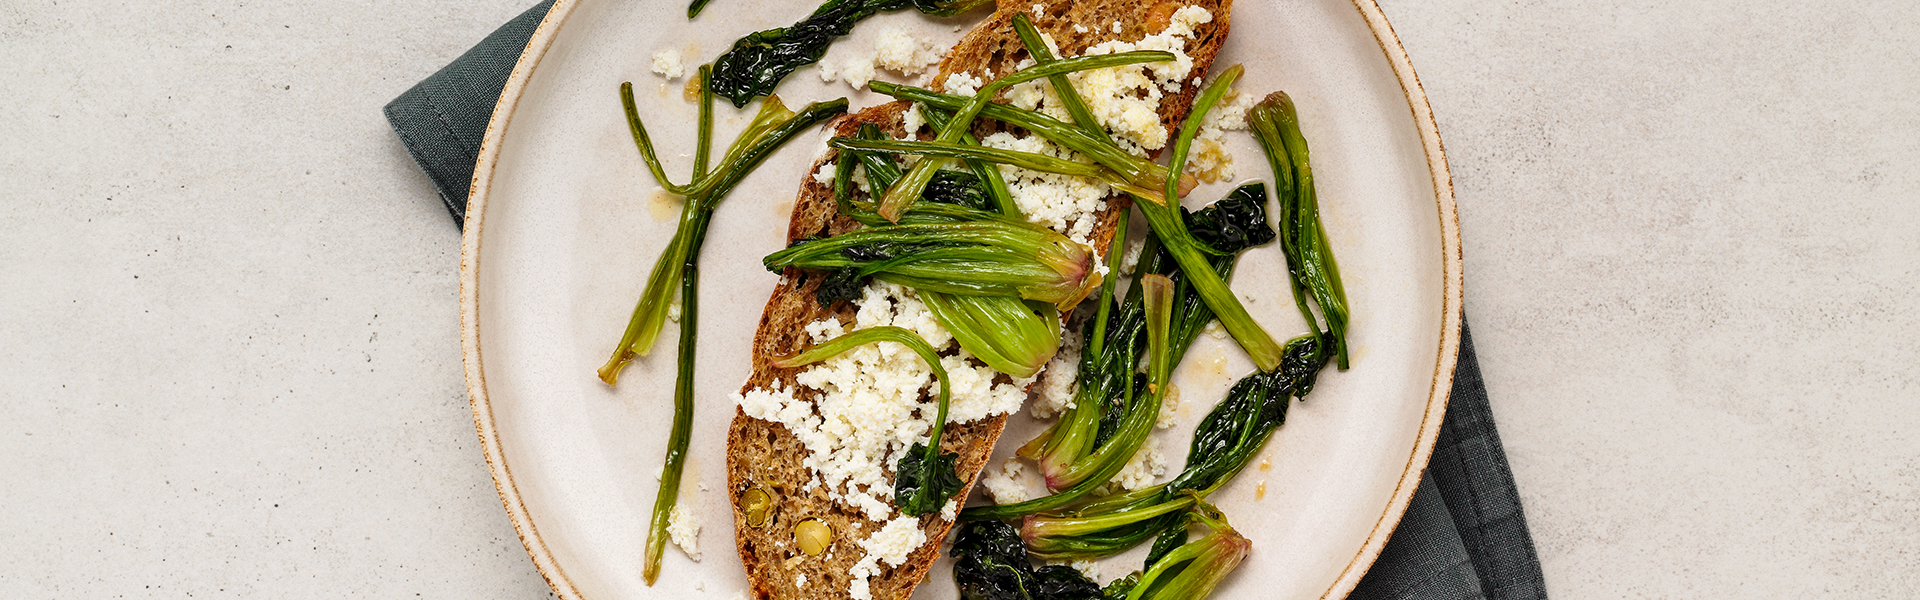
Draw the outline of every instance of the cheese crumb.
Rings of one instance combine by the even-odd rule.
[[[1249,127],[1246,118],[1254,102],[1253,94],[1230,88],[1220,104],[1207,114],[1196,137],[1195,150],[1190,157],[1189,168],[1200,180],[1210,183],[1234,179],[1235,174],[1233,157],[1224,144],[1224,132],[1245,130]]]
[[[1145,237],[1129,241],[1124,253],[1120,270],[1121,274],[1130,276],[1136,271],[1145,245]]]
[[[681,300],[675,300],[668,305],[666,317],[673,322],[678,323],[682,314],[683,306]]]
[[[691,559],[696,562],[701,561],[702,555],[698,546],[698,537],[701,526],[700,520],[683,505],[676,503],[669,513],[669,524],[667,530],[671,540],[678,547]]]
[[[869,578],[880,574],[882,562],[889,567],[897,567],[907,562],[911,552],[927,542],[927,538],[916,517],[903,516],[888,521],[881,529],[858,544],[866,552],[866,556],[849,569],[850,576],[849,595],[858,600],[872,600]]]
[[[927,442],[936,408],[930,392],[938,391],[929,366],[914,352],[895,342],[878,342],[861,346],[806,368],[794,378],[798,386],[817,391],[809,401],[801,400],[794,389],[778,384],[770,388],[758,388],[732,396],[747,416],[780,423],[799,439],[808,452],[800,461],[814,474],[806,489],[824,488],[830,499],[860,511],[871,520],[884,521],[893,516],[891,469],[913,444]],[[950,350],[955,342],[912,289],[878,280],[864,288],[851,329],[832,317],[807,324],[804,329],[815,344],[855,330],[881,326],[903,327],[917,334],[938,350]],[[949,423],[968,422],[1019,410],[1032,377],[996,384],[997,372],[972,360],[963,349],[941,358],[953,388],[948,413]]]
[[[910,105],[908,109],[902,115],[903,127],[908,139],[912,139],[927,123],[920,104],[916,102]]]
[[[804,588],[808,580],[807,574],[801,573],[796,575],[795,582],[796,587]]]
[[[1228,339],[1229,333],[1224,327],[1218,319],[1209,321],[1202,330],[1213,339],[1222,340]]]
[[[921,74],[930,66],[938,63],[945,56],[945,50],[933,41],[914,37],[904,28],[896,26],[882,31],[877,41],[873,63],[879,67],[906,75]]]
[[[1034,4],[1031,8],[1031,13],[1035,20],[1041,19],[1047,17],[1045,6],[1041,4]]]
[[[841,65],[838,70],[841,78],[851,87],[858,89],[865,88],[870,81],[875,77],[875,64],[870,60],[854,60]]]
[[[1152,485],[1155,479],[1165,473],[1167,465],[1166,457],[1159,449],[1159,439],[1150,435],[1131,458],[1128,463],[1114,478],[1110,483],[1129,491],[1135,491]]]
[[[1031,414],[1036,418],[1043,419],[1055,417],[1067,410],[1075,407],[1074,399],[1076,390],[1080,355],[1084,342],[1079,332],[1067,328],[1063,331],[1061,347],[1043,371],[1035,391]]]
[[[941,511],[940,518],[947,521],[955,521],[960,508],[960,499],[956,497],[949,500]]]
[[[966,72],[949,74],[943,83],[943,90],[949,94],[964,96],[972,96],[985,84],[983,80]]]
[[[1025,501],[1030,497],[1023,477],[1025,465],[1016,458],[1009,458],[1003,462],[997,471],[989,475],[983,483],[989,496],[998,504],[1011,504]]]
[[[1169,382],[1168,389],[1156,418],[1156,428],[1161,429],[1171,428],[1177,420],[1177,415],[1180,398],[1179,387]]]
[[[1069,563],[1071,567],[1085,575],[1090,579],[1097,582],[1103,578],[1100,569],[1099,563],[1095,560],[1077,560]]]
[[[1081,24],[1075,23],[1072,28],[1078,33],[1085,34],[1090,32],[1090,29]]]
[[[836,167],[831,161],[823,164],[811,177],[814,182],[821,185],[832,185],[835,178],[835,171]]]
[[[1096,223],[1092,216],[1107,207],[1105,199],[1112,191],[1107,184],[1093,179],[1033,171],[1009,165],[998,165],[1008,184],[1009,192],[1018,207],[1030,222],[1050,228],[1062,233],[1077,242],[1091,246],[1091,236]],[[1037,135],[1018,137],[1008,132],[998,132],[980,140],[983,146],[1030,152],[1081,162],[1091,162],[1087,158],[1052,143]]]
[[[673,49],[667,49],[656,52],[652,57],[652,72],[661,76],[670,81],[678,79],[685,74],[685,70],[680,52]]]

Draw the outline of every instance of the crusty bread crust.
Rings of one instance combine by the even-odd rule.
[[[737,407],[729,431],[727,471],[737,547],[756,599],[810,600],[848,597],[851,567],[865,555],[855,542],[885,525],[828,498],[824,488],[805,489],[812,476],[800,459],[808,450],[781,424],[748,417]],[[1135,0],[1009,0],[959,42],[938,68],[936,82],[955,72],[1006,74],[1027,55],[1011,28],[1012,15],[1041,4],[1049,16],[1035,20],[1036,28],[1054,38],[1064,56],[1078,55],[1095,43],[1115,39],[1132,41],[1164,29],[1174,9],[1193,4],[1212,11],[1215,20],[1198,28],[1187,49],[1196,75],[1207,72],[1228,32],[1231,0],[1164,1],[1148,5]],[[753,344],[752,373],[741,392],[783,385],[804,401],[814,401],[819,393],[794,382],[800,369],[775,369],[769,361],[805,348],[811,341],[803,328],[809,323],[830,317],[851,324],[855,310],[845,301],[823,308],[813,299],[822,274],[787,268],[763,312]],[[928,542],[914,551],[903,565],[885,568],[869,582],[875,600],[906,600],[927,574],[953,524],[935,515],[920,519]],[[859,223],[838,214],[830,185],[814,181],[810,172],[803,179],[789,226],[788,240],[821,235],[835,235],[860,228]],[[959,497],[967,497],[1004,427],[1006,414],[968,423],[950,424],[943,435],[942,450],[958,454],[957,471],[967,482]],[[907,104],[897,102],[873,107],[834,121],[835,135],[852,136],[860,123],[873,122],[896,137],[902,135],[901,118]],[[792,526],[804,519],[820,519],[832,527],[835,543],[821,556],[805,556],[793,543]],[[749,527],[739,502],[744,492],[756,486],[769,492],[775,501],[776,515],[764,527]],[[1109,246],[1116,222],[1131,204],[1124,195],[1114,195],[1101,215],[1092,239],[1102,252]],[[1191,106],[1199,87],[1189,85],[1162,98],[1161,119],[1172,130]],[[1074,23],[1107,23],[1084,34],[1073,30]],[[813,168],[833,162],[838,152],[830,150]],[[976,132],[983,135],[997,128],[998,124],[982,122]],[[1124,33],[1112,34],[1111,23],[1120,21]]]

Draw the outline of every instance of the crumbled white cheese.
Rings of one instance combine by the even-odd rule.
[[[1230,334],[1217,318],[1208,322],[1203,328],[1203,332],[1217,340],[1224,340],[1228,338]]]
[[[1075,23],[1072,28],[1078,33],[1085,34],[1090,32],[1090,29],[1081,24]]]
[[[1077,242],[1091,246],[1091,236],[1097,221],[1091,217],[1107,207],[1105,199],[1112,189],[1105,183],[1093,179],[1027,170],[1009,165],[998,165],[1008,185],[1009,192],[1018,207],[1030,222],[1057,230]],[[998,132],[980,140],[983,146],[1037,153],[1082,162],[1091,162],[1087,158],[1052,143],[1037,135],[1018,137],[1008,132]]]
[[[896,26],[882,31],[876,43],[873,63],[879,67],[906,75],[918,74],[925,71],[929,66],[936,64],[944,57],[945,51],[940,45],[932,41],[915,37],[902,27]]]
[[[982,79],[966,72],[952,73],[943,81],[942,86],[945,93],[963,96],[972,96],[986,83]]]
[[[1098,121],[1113,133],[1123,148],[1141,155],[1165,146],[1169,134],[1157,115],[1164,92],[1179,90],[1183,81],[1192,74],[1193,58],[1185,53],[1187,42],[1193,38],[1195,26],[1210,22],[1213,17],[1206,9],[1188,5],[1174,12],[1166,29],[1133,42],[1114,40],[1090,46],[1082,55],[1098,55],[1140,50],[1166,51],[1174,55],[1174,60],[1083,71],[1068,76]],[[1121,30],[1117,21],[1114,26],[1115,34]]]
[[[667,531],[672,542],[677,546],[691,559],[696,562],[700,561],[702,556],[698,546],[698,537],[701,526],[700,519],[683,505],[676,503],[670,511]]]
[[[1068,329],[1063,331],[1061,347],[1043,371],[1035,391],[1031,413],[1034,417],[1043,419],[1054,417],[1075,406],[1074,400],[1077,384],[1080,352],[1085,342],[1077,331]]]
[[[917,518],[908,516],[903,516],[890,520],[878,531],[859,544],[868,554],[890,567],[897,567],[905,563],[913,551],[926,543],[926,536]]]
[[[1123,27],[1121,21],[1115,20],[1112,25],[1111,28],[1112,33],[1118,34],[1123,32]]]
[[[940,518],[947,521],[955,521],[960,508],[960,499],[956,497],[949,500],[943,508],[940,514]]]
[[[823,164],[811,177],[814,182],[821,185],[832,185],[835,178],[835,172],[836,166],[831,162]]]
[[[882,31],[876,42],[874,54],[863,57],[852,57],[837,65],[825,60],[818,61],[818,73],[823,82],[831,82],[837,77],[844,80],[850,87],[857,89],[865,88],[881,68],[905,75],[921,74],[944,57],[945,49],[932,41],[916,37],[902,27],[896,26]]]
[[[1233,157],[1224,144],[1224,132],[1248,129],[1247,116],[1255,100],[1252,94],[1230,88],[1224,98],[1206,115],[1195,141],[1194,149],[1189,158],[1189,168],[1200,179],[1209,183],[1234,179]]]
[[[869,583],[870,578],[880,573],[882,563],[889,567],[897,567],[907,562],[911,553],[928,541],[918,519],[910,516],[902,516],[890,520],[878,531],[858,544],[867,554],[848,571],[850,576],[849,595],[855,599],[868,600],[872,598]]]
[[[668,305],[666,317],[673,322],[679,322],[683,310],[683,306],[681,300],[675,300]]]
[[[1137,268],[1145,245],[1145,238],[1141,237],[1133,240],[1129,240],[1123,256],[1120,274],[1131,276]]]
[[[913,103],[903,114],[902,118],[903,124],[903,128],[908,138],[912,138],[927,124],[920,103]]]
[[[1077,560],[1068,563],[1071,567],[1085,575],[1090,579],[1097,582],[1103,579],[1100,569],[1099,563],[1095,560]]]
[[[808,578],[805,573],[796,574],[795,583],[796,587],[805,588]]]
[[[1026,501],[1029,497],[1028,490],[1023,476],[1025,465],[1017,458],[1009,458],[1003,462],[997,470],[986,477],[983,483],[989,496],[998,504],[1010,504]]]
[[[1041,4],[1034,4],[1031,8],[1032,17],[1036,20],[1045,18],[1047,16],[1045,6]]]
[[[1159,411],[1156,417],[1156,428],[1161,429],[1171,428],[1177,420],[1180,397],[1179,387],[1169,382],[1167,392],[1164,397]]]
[[[685,75],[685,70],[680,52],[674,49],[666,49],[656,52],[652,57],[652,72],[662,76],[668,80],[675,80]]]
[[[1126,465],[1109,483],[1128,491],[1135,491],[1152,485],[1157,477],[1165,473],[1167,465],[1166,459],[1159,449],[1158,437],[1148,436]]]
[[[782,423],[808,450],[801,462],[816,475],[805,488],[824,487],[830,499],[861,511],[871,520],[884,521],[893,515],[890,469],[916,443],[927,443],[937,406],[931,396],[938,391],[930,369],[914,351],[894,342],[877,342],[856,348],[808,367],[794,378],[798,385],[821,392],[810,402],[798,399],[794,389],[779,386],[749,390],[733,397],[747,416]],[[995,384],[996,371],[970,360],[962,349],[940,359],[952,384],[948,422],[967,422],[1019,410],[1031,378]],[[937,349],[949,350],[954,341],[912,289],[878,280],[868,285],[858,302],[853,330],[890,325],[911,330]],[[831,317],[804,326],[814,344],[846,334],[848,328]]]
[[[871,60],[853,60],[838,66],[839,76],[851,87],[858,89],[866,88],[868,82],[875,78],[876,66]]]

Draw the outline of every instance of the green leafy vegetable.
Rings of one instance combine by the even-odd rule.
[[[1060,508],[1088,495],[1122,469],[1155,423],[1158,409],[1167,391],[1172,365],[1171,321],[1174,304],[1174,283],[1163,275],[1149,274],[1138,279],[1144,309],[1147,347],[1147,394],[1142,398],[1136,398],[1113,435],[1113,441],[1094,450],[1075,466],[1085,466],[1076,483],[1048,496],[1018,503],[968,508],[961,516],[967,520],[1003,519]]]
[[[984,220],[968,222],[912,224],[872,227],[798,245],[770,254],[762,261],[770,271],[790,267],[825,270],[855,267],[862,273],[920,290],[960,295],[1016,297],[1055,304],[1062,311],[1069,310],[1100,284],[1101,275],[1093,270],[1091,250],[1045,227],[1006,220]]]
[[[1132,185],[1147,190],[1161,189],[1168,174],[1166,167],[1132,154],[1112,143],[1103,129],[1095,134],[1073,123],[1063,122],[1043,114],[1001,103],[987,103],[977,116],[1021,127],[1085,156],[1117,173]],[[934,110],[927,113],[930,117],[937,112],[958,110],[969,101],[969,97],[936,93],[925,89],[874,80],[868,86],[874,91],[900,99],[919,103]],[[1198,183],[1191,174],[1183,174],[1179,180],[1179,192],[1184,195]]]
[[[1111,291],[1103,288],[1102,313],[1084,324],[1079,381],[1073,406],[1051,427],[1021,449],[1020,455],[1035,460],[1052,490],[1070,487],[1098,468],[1087,459],[1097,447],[1112,442],[1114,433],[1129,411],[1159,410],[1140,402],[1130,383],[1141,352],[1144,312],[1141,296],[1132,290],[1118,307],[1111,307]],[[1209,266],[1223,278],[1230,274],[1238,253],[1252,245],[1269,242],[1275,234],[1265,226],[1265,187],[1257,183],[1246,185],[1202,210],[1184,215],[1190,228],[1199,231],[1233,229],[1234,236],[1220,236]],[[1150,236],[1135,277],[1150,273],[1161,273],[1174,282],[1177,300],[1172,321],[1172,361],[1176,364],[1213,315],[1171,256]],[[1117,244],[1108,262],[1119,263]],[[1124,462],[1132,454],[1115,455]]]
[[[996,208],[987,193],[979,177],[968,171],[941,170],[937,172],[921,198],[926,201],[958,205],[982,211],[991,211]]]
[[[927,364],[940,385],[937,401],[937,412],[927,444],[914,444],[908,454],[900,459],[896,466],[895,503],[902,512],[916,517],[939,512],[950,498],[958,493],[965,484],[954,471],[957,454],[938,452],[950,402],[950,381],[936,351],[921,338],[907,329],[891,326],[881,326],[857,330],[813,346],[792,356],[776,359],[770,362],[775,368],[793,368],[814,363],[866,344],[882,341],[900,343],[916,353]]]
[[[833,271],[825,277],[815,292],[816,301],[825,308],[838,301],[853,301],[862,298],[867,278],[860,276],[857,268],[847,267]]]
[[[1034,568],[1016,530],[1006,523],[995,521],[977,521],[962,525],[960,534],[951,551],[955,560],[954,578],[962,600],[1101,600],[1104,594],[1098,585],[1076,570],[1062,565]]]
[[[1017,84],[1070,72],[1143,63],[1173,60],[1173,54],[1157,51],[1138,51],[1080,57],[1056,61],[1020,70],[982,86],[973,97],[955,111],[952,119],[941,128],[934,142],[957,143],[970,128],[973,120],[1000,91]],[[883,217],[895,221],[918,199],[934,172],[947,162],[943,159],[919,161],[878,200],[877,211]]]
[[[1032,377],[1055,355],[1060,342],[1060,323],[1058,314],[1051,305],[1030,303],[1014,297],[957,295],[922,290],[919,295],[939,323],[953,335],[961,347],[990,367],[1016,378]]]
[[[714,62],[714,87],[719,95],[728,99],[737,107],[744,106],[754,98],[771,94],[780,81],[797,69],[820,60],[834,40],[849,33],[858,22],[879,13],[911,8],[938,16],[953,16],[984,4],[987,0],[828,0],[806,18],[788,27],[765,30],[747,35],[736,42]],[[705,0],[695,0],[689,11],[690,19],[703,5]]]
[[[1322,333],[1323,342],[1335,350],[1338,368],[1349,368],[1349,356],[1346,335],[1349,313],[1346,296],[1325,230],[1320,221],[1307,144],[1300,130],[1297,111],[1291,99],[1282,92],[1274,92],[1255,105],[1249,115],[1249,121],[1276,175],[1275,187],[1280,206],[1281,242],[1287,256],[1296,304],[1306,320]],[[1324,318],[1324,330],[1307,304],[1306,295],[1311,296]]]
[[[1210,532],[1200,539],[1180,545],[1149,565],[1146,571],[1130,587],[1125,600],[1199,600],[1210,595],[1214,588],[1243,561],[1250,551],[1251,542],[1231,528],[1224,515],[1210,505],[1199,502],[1188,518],[1209,528]]]
[[[1265,244],[1274,240],[1277,234],[1268,223],[1266,209],[1267,194],[1264,184],[1254,182],[1236,188],[1228,196],[1201,210],[1187,215],[1185,221],[1188,230],[1194,238],[1203,244],[1210,254],[1221,255],[1236,253],[1246,248]]]
[[[1027,517],[1022,532],[1034,554],[1050,559],[1086,559],[1113,555],[1183,525],[1171,516],[1225,484],[1250,462],[1284,420],[1291,399],[1310,393],[1318,373],[1330,356],[1315,336],[1305,336],[1289,341],[1282,367],[1271,372],[1256,373],[1240,380],[1197,426],[1184,470],[1168,483],[1101,499],[1067,511]]]

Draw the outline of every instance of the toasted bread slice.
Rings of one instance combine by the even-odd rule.
[[[753,418],[737,407],[728,443],[728,492],[732,500],[737,548],[746,569],[754,598],[792,600],[848,598],[854,567],[865,555],[858,542],[884,527],[855,508],[833,501],[802,461],[809,451],[784,424]],[[1213,21],[1195,27],[1185,51],[1193,59],[1192,78],[1206,73],[1228,32],[1231,0],[1171,1],[1147,5],[1134,0],[1011,0],[964,37],[942,62],[933,81],[942,82],[952,73],[1006,75],[1028,56],[1010,25],[1015,11],[1033,14],[1037,5],[1046,15],[1034,19],[1036,28],[1053,38],[1063,56],[1077,56],[1095,44],[1111,40],[1133,41],[1165,29],[1176,8],[1192,5],[1209,10]],[[814,298],[824,274],[788,268],[763,312],[753,344],[752,374],[741,391],[788,388],[798,400],[813,402],[818,393],[795,382],[802,369],[775,369],[769,361],[795,352],[812,343],[806,325],[826,318],[853,324],[855,308],[845,301],[824,308]],[[918,520],[926,541],[898,565],[885,565],[867,583],[872,599],[905,600],[926,577],[953,522],[935,514]],[[966,499],[1004,426],[1005,413],[975,421],[949,424],[942,437],[942,451],[958,454],[957,471],[967,483],[958,498]],[[861,225],[838,214],[830,185],[808,175],[802,181],[790,222],[788,240],[844,233]],[[834,122],[837,135],[853,135],[860,123],[876,123],[895,137],[903,136],[902,117],[908,105],[899,102],[873,107]],[[809,518],[824,521],[834,533],[832,546],[819,556],[802,553],[794,540],[794,525]],[[1161,98],[1160,121],[1172,131],[1191,106],[1199,86],[1187,85]],[[1102,252],[1109,245],[1116,221],[1130,204],[1123,195],[1110,196],[1091,237]],[[768,493],[777,509],[758,527],[749,524],[740,500],[752,488]],[[836,160],[838,154],[830,151],[813,169]],[[994,131],[996,124],[982,123],[976,134]]]

